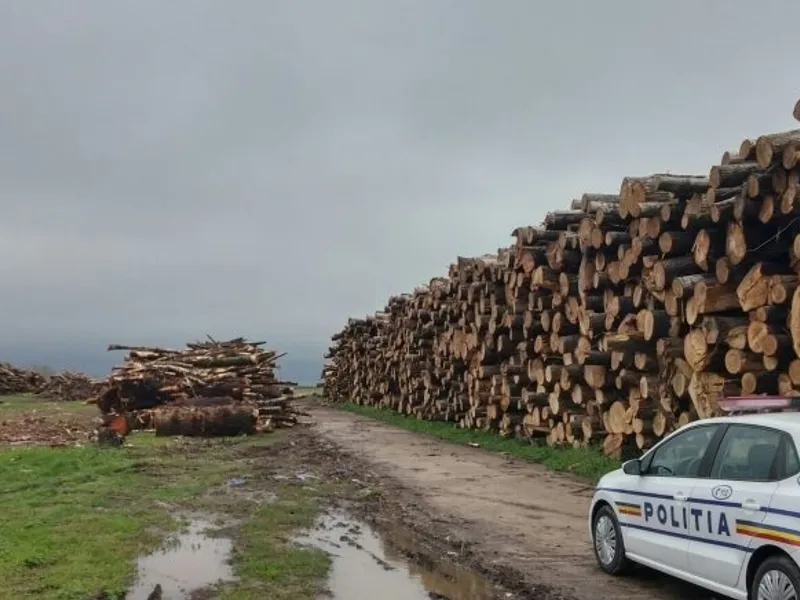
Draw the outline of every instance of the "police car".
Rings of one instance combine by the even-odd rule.
[[[600,569],[612,575],[623,574],[635,562],[687,581],[721,595],[744,600],[800,600],[800,457],[800,412],[761,412],[757,414],[737,414],[692,422],[669,435],[640,458],[623,463],[622,468],[608,474],[599,481],[591,503],[590,524],[594,553]],[[720,401],[723,408],[739,412],[766,409],[794,408],[799,401],[780,398],[745,398]]]

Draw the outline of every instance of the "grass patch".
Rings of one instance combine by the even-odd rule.
[[[0,396],[0,416],[7,417],[17,414],[27,413],[34,411],[41,414],[58,418],[73,415],[92,417],[98,413],[96,406],[84,404],[82,401],[56,402],[28,394]]]
[[[432,436],[442,440],[462,445],[477,444],[484,450],[492,452],[505,453],[515,457],[540,464],[554,471],[570,473],[596,482],[603,475],[619,467],[621,463],[615,459],[604,456],[598,448],[580,449],[569,447],[553,448],[540,443],[505,437],[479,430],[457,428],[453,423],[420,420],[383,408],[345,403],[338,406],[349,412],[378,420],[407,430]]]
[[[267,598],[278,600],[312,600],[317,597],[319,590],[318,584],[325,578],[331,562],[325,553],[316,549],[287,546],[283,541],[296,531],[312,525],[318,513],[318,498],[315,491],[299,487],[283,488],[278,495],[278,500],[275,504],[259,509],[242,528],[238,541],[234,562],[237,573],[242,580],[224,590],[222,596],[223,600],[260,600]],[[273,535],[264,535],[269,531]]]
[[[287,441],[288,434],[279,431],[273,435],[208,441],[156,438],[153,434],[137,433],[128,438],[132,446],[120,449],[16,447],[0,449],[0,496],[4,499],[0,516],[0,578],[5,595],[20,600],[84,600],[102,590],[111,598],[120,598],[134,580],[136,557],[156,549],[168,534],[181,526],[176,517],[183,510],[225,513],[235,516],[241,524],[234,528],[234,567],[240,581],[222,590],[226,600],[315,598],[329,565],[325,553],[286,544],[293,531],[312,523],[323,500],[338,490],[325,485],[300,485],[263,476],[264,464],[281,453],[274,446]],[[230,492],[225,483],[234,476],[247,479],[242,493]],[[261,494],[276,499],[271,503],[255,503],[252,497]]]
[[[294,388],[294,395],[298,396],[299,395],[306,395],[321,394],[323,388],[318,388],[314,386],[298,386]]]
[[[130,453],[86,448],[53,449],[47,448],[26,448],[0,451],[0,495],[3,499],[3,509],[0,513],[0,578],[9,597],[24,599],[63,600],[85,600],[92,593],[104,589],[119,598],[133,577],[133,559],[139,554],[156,547],[161,533],[171,530],[174,526],[168,512],[148,506],[146,479],[135,474]]]

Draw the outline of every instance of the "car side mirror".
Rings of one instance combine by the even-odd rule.
[[[628,475],[632,475],[641,476],[641,461],[638,459],[633,459],[623,463],[622,468],[623,472]]]

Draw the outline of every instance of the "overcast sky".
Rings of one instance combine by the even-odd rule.
[[[179,343],[205,335],[262,337],[305,358],[314,357],[346,320],[381,308],[388,297],[441,274],[456,255],[482,254],[507,244],[513,226],[534,223],[584,191],[618,191],[621,177],[661,171],[703,173],[742,138],[795,127],[790,113],[800,91],[797,69],[798,1],[673,0],[669,2],[490,0],[252,0],[120,1],[4,0],[0,2],[0,266],[0,348],[99,347],[108,342]]]

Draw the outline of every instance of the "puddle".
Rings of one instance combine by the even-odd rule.
[[[386,533],[387,543],[365,523],[353,519],[342,513],[333,513],[320,519],[314,529],[294,539],[296,543],[321,549],[331,556],[332,566],[327,585],[335,600],[432,600],[495,600],[496,596],[490,584],[483,578],[450,562],[445,558],[422,556],[414,534],[397,526]],[[419,563],[406,561],[403,554],[414,556]]]
[[[137,580],[126,596],[126,600],[147,600],[157,584],[161,586],[164,600],[189,600],[191,592],[207,587],[220,581],[226,581],[234,579],[233,571],[228,562],[232,548],[231,539],[211,537],[204,532],[214,529],[213,523],[202,519],[192,519],[187,530],[175,536],[167,542],[164,548],[150,555],[139,559]]]

